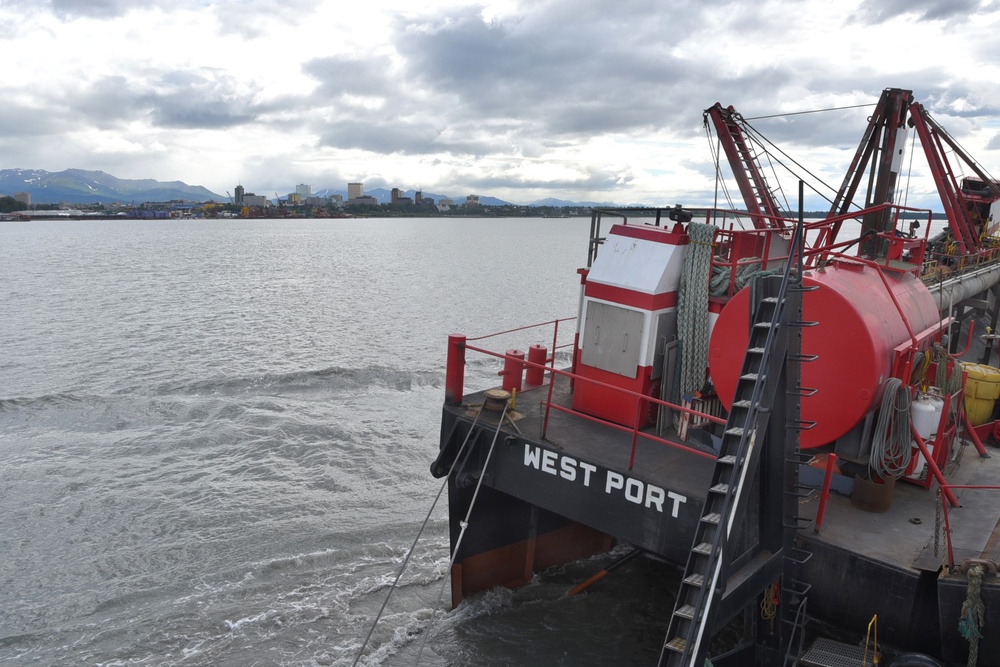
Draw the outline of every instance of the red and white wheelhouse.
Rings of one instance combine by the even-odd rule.
[[[590,270],[584,274],[575,363],[577,374],[583,379],[574,386],[573,409],[628,426],[642,427],[653,419],[650,408],[639,405],[639,398],[619,391],[623,389],[649,396],[658,396],[664,344],[676,335],[677,295],[688,237],[679,224],[672,230],[646,225],[615,224],[610,230]]]

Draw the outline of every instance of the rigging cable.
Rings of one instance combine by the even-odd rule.
[[[712,154],[716,173],[716,190],[714,207],[718,208],[718,191],[721,186],[722,190],[729,208],[735,211],[737,208],[724,180],[721,176],[721,148],[717,145],[713,145],[711,138],[711,132],[706,118],[704,122],[704,126],[710,150]],[[741,230],[745,228],[744,222],[740,216],[736,214],[736,219],[739,223]],[[717,138],[717,144],[721,143],[721,139]]]
[[[911,147],[909,164],[907,170],[906,187],[902,190],[903,200],[902,206],[905,207],[907,206],[910,181],[912,174],[912,168],[913,158],[915,151],[916,134],[915,131],[911,139]],[[899,193],[897,189],[896,198],[897,200]]]
[[[753,135],[756,141],[762,145],[765,143],[770,146],[778,153],[784,157],[792,164],[800,169],[832,192],[837,192],[834,188],[826,183],[819,177],[811,172],[767,138],[758,130],[744,120],[745,126],[749,134]],[[830,199],[810,184],[806,183],[810,189],[823,199],[832,204],[832,200]],[[779,160],[775,161],[794,176],[799,177],[793,170]]]
[[[867,104],[863,104],[850,106],[827,108],[829,109],[819,109],[768,115],[748,118],[744,118],[744,120],[754,120],[776,118],[825,112],[842,110],[846,110],[878,106],[875,104],[869,103]]]
[[[375,628],[379,622],[393,593],[396,589],[399,581],[418,542],[458,462],[461,458],[467,444],[483,411],[483,405],[480,405],[479,409],[460,448],[456,454],[449,470],[413,542],[403,561],[394,581],[389,590],[351,666],[356,667],[362,655],[370,640]]]
[[[477,484],[464,519],[460,523],[461,529],[453,550],[449,563],[448,572],[451,572],[460,549],[473,510],[480,490],[499,435],[510,403],[505,401],[502,413],[498,421],[496,430],[478,479]],[[432,627],[437,608],[441,603],[446,585],[449,581],[449,577],[444,577],[436,602],[433,608],[428,630],[424,635],[414,665],[418,665]]]

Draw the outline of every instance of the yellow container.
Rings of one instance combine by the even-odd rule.
[[[993,414],[995,402],[1000,396],[1000,369],[981,364],[963,363],[962,365],[968,374],[966,386],[964,403],[966,412],[973,426],[977,426],[987,423]]]

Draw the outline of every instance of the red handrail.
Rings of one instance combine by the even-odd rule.
[[[472,338],[454,334],[449,337],[449,361],[446,376],[446,397],[450,404],[460,403],[464,381],[465,355],[470,351],[501,359],[506,358],[506,353],[471,345],[469,341],[478,341],[507,334],[553,325],[553,354],[540,363],[526,359],[517,362],[525,368],[535,368],[549,373],[547,398],[539,403],[545,407],[542,428],[542,438],[546,435],[551,409],[632,434],[629,470],[634,466],[637,443],[639,438],[669,446],[682,451],[706,458],[715,459],[717,455],[680,444],[671,440],[640,431],[637,420],[635,426],[625,426],[554,403],[552,399],[555,377],[562,376],[572,383],[582,382],[636,399],[638,411],[644,404],[661,406],[718,424],[725,424],[727,420],[703,412],[668,402],[658,398],[582,376],[570,371],[555,368],[555,350],[572,344],[558,346],[559,324],[577,318],[564,318]]]

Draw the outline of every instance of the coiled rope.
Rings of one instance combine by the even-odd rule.
[[[420,538],[425,529],[448,482],[469,441],[484,407],[481,405],[467,434],[454,458],[448,472],[419,530],[399,569],[393,582],[351,666],[356,667],[362,656],[364,651],[368,644],[374,631],[382,616],[393,593],[397,589],[399,580],[404,572]]]
[[[688,226],[689,243],[686,253],[678,293],[678,339],[682,342],[678,389],[680,394],[675,399],[693,395],[704,386],[708,352],[708,308],[709,286],[715,226],[703,223],[691,222]]]
[[[911,459],[910,432],[910,412],[911,398],[909,388],[904,386],[899,378],[890,378],[885,382],[879,416],[873,433],[870,457],[870,468],[873,474],[882,480],[900,477],[909,465]]]
[[[985,609],[981,594],[981,587],[986,569],[982,564],[975,564],[970,567],[967,574],[968,580],[967,597],[962,607],[959,623],[960,634],[969,642],[969,651],[967,667],[975,667],[978,661],[978,644],[982,634],[980,628],[984,625],[985,615]]]
[[[738,291],[749,285],[755,277],[766,275],[776,275],[783,272],[783,267],[764,270],[762,261],[756,257],[749,257],[740,261],[748,262],[737,267],[734,277],[731,281],[732,273],[731,268],[724,266],[715,266],[712,270],[712,275],[710,283],[710,296],[724,296],[732,286],[734,292]]]

